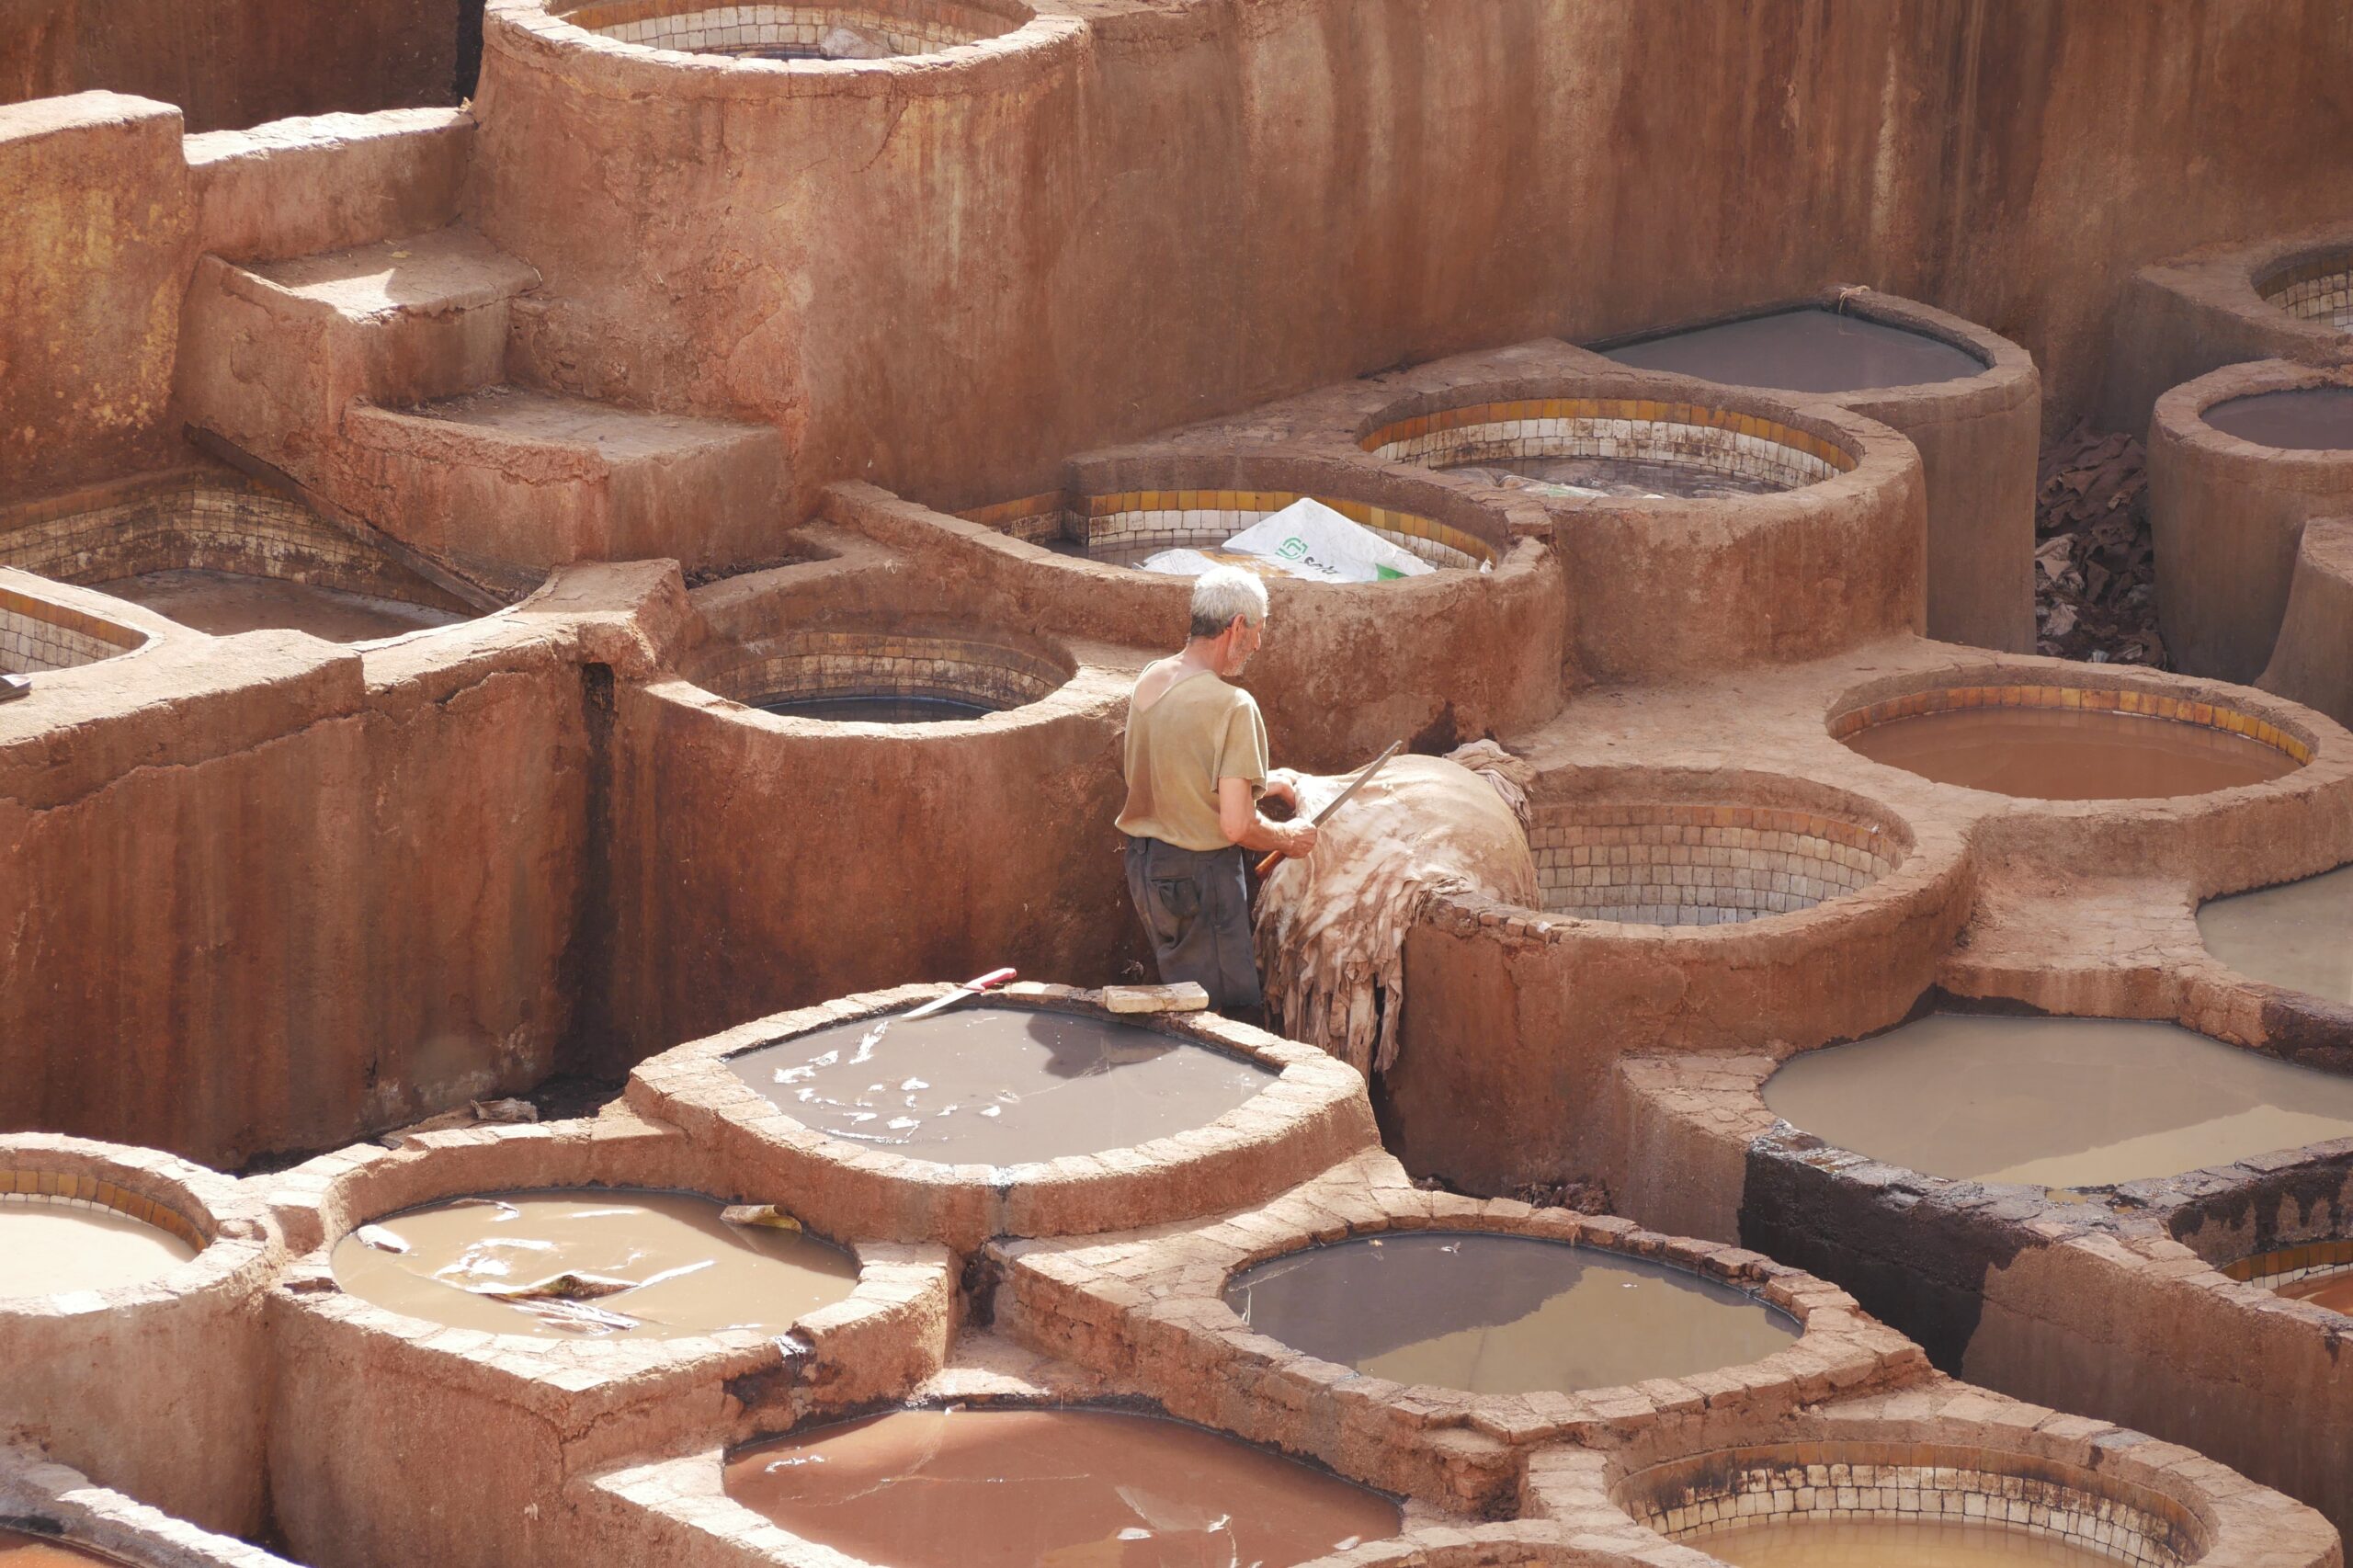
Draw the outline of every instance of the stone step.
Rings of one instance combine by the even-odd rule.
[[[381,531],[468,572],[548,568],[576,561],[651,558],[682,553],[669,519],[694,519],[685,537],[703,541],[756,540],[776,527],[788,477],[784,444],[773,426],[629,410],[574,396],[501,384],[404,409],[355,404],[346,414],[347,503]]]
[[[185,307],[178,390],[190,420],[333,494],[336,489],[335,449],[346,409],[356,401],[396,405],[448,397],[504,381],[509,301],[539,284],[536,270],[460,225],[290,260],[235,264],[210,255],[200,259]]]

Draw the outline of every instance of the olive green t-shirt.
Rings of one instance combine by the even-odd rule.
[[[1205,671],[1185,677],[1140,712],[1130,703],[1123,764],[1129,792],[1116,826],[1131,837],[1151,837],[1188,850],[1211,851],[1230,846],[1219,822],[1217,786],[1222,778],[1238,778],[1249,782],[1254,799],[1261,790],[1268,771],[1267,731],[1254,698]]]

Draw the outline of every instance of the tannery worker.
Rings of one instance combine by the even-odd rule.
[[[1230,1012],[1261,1006],[1246,892],[1245,851],[1279,850],[1296,858],[1313,851],[1317,831],[1307,824],[1272,822],[1257,807],[1267,798],[1297,804],[1288,779],[1269,778],[1267,729],[1254,698],[1226,680],[1239,674],[1260,645],[1268,607],[1267,588],[1259,576],[1228,566],[1202,573],[1192,587],[1188,640],[1181,653],[1146,666],[1131,695],[1123,764],[1129,793],[1116,824],[1128,837],[1125,864],[1131,895],[1152,942],[1162,983],[1197,982],[1208,991],[1211,1007]]]

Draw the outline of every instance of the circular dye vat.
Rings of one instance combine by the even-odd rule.
[[[22,1194],[0,1203],[0,1298],[109,1289],[146,1283],[197,1256],[198,1248],[185,1238],[98,1204]]]
[[[2277,391],[2231,399],[2206,408],[2200,416],[2210,427],[2250,442],[2279,449],[2323,450],[2353,449],[2353,388],[2320,387]]]
[[[1864,756],[1938,782],[2016,797],[2062,801],[2156,798],[2197,794],[2279,778],[2300,766],[2290,756],[2243,735],[2197,723],[2105,710],[2013,707],[1980,707],[1926,712],[1870,723],[1845,738],[1845,744]]]
[[[849,1253],[790,1229],[727,1222],[721,1204],[698,1195],[631,1189],[566,1189],[494,1194],[453,1199],[398,1213],[360,1227],[337,1244],[331,1256],[335,1278],[346,1291],[398,1313],[462,1328],[524,1336],[673,1338],[739,1328],[780,1335],[803,1314],[849,1296],[858,1271]]]
[[[965,721],[1004,710],[966,699],[936,696],[883,694],[873,696],[790,697],[754,702],[748,705],[772,714],[839,722],[911,723]]]
[[[1215,1562],[1280,1568],[1400,1533],[1402,1514],[1387,1497],[1231,1437],[1163,1418],[1087,1410],[952,1409],[897,1412],[828,1426],[738,1451],[724,1469],[726,1494],[787,1530],[864,1562],[899,1568],[1031,1568],[1036,1565],[1194,1568]]]
[[[2120,1559],[2048,1533],[1980,1522],[1864,1518],[1785,1518],[1743,1526],[1689,1540],[1687,1543],[1735,1568],[2114,1568]]]
[[[1175,1036],[1067,1012],[967,1006],[917,1020],[869,1019],[814,1031],[733,1057],[730,1063],[739,1079],[805,1125],[824,1133],[946,1164],[1010,1165],[1129,1147],[1204,1125],[1244,1103],[1276,1079],[1273,1070]]]
[[[1926,335],[1819,307],[1807,307],[1665,335],[1608,350],[1606,358],[1633,367],[1693,376],[1723,384],[1815,393],[1830,393],[1950,381],[1982,375],[1988,366],[1956,346]]]
[[[2347,867],[2316,877],[2208,902],[2197,911],[2198,926],[2207,949],[2216,959],[2252,979],[2340,1003],[2353,1004],[2353,867]]]
[[[72,1545],[13,1530],[0,1529],[0,1568],[84,1568],[89,1564],[117,1564],[118,1561]]]
[[[455,623],[465,616],[401,601],[281,579],[205,570],[166,570],[95,584],[96,589],[141,605],[182,625],[219,637],[265,630],[294,630],[337,643],[362,642]]]
[[[1766,1105],[1793,1126],[1873,1158],[1938,1176],[2061,1187],[2094,1187],[2171,1176],[2353,1134],[2353,1081],[2258,1055],[2163,1022],[1935,1014],[1860,1042],[1807,1052],[1785,1065],[1763,1085]]]
[[[1497,1395],[1613,1387],[1755,1362],[1795,1342],[1800,1331],[1795,1320],[1730,1287],[1645,1260],[1541,1239],[1480,1233],[1426,1232],[1358,1238],[1269,1260],[1233,1278],[1224,1300],[1253,1329],[1318,1358],[1396,1381]]]

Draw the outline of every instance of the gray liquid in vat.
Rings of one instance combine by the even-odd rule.
[[[291,580],[204,570],[174,569],[97,583],[97,590],[136,603],[190,629],[221,637],[264,630],[293,630],[339,643],[370,641],[465,620],[465,615]]]
[[[914,723],[966,721],[1001,710],[995,707],[962,699],[928,695],[833,695],[780,697],[752,702],[749,706],[772,714],[838,722]]]
[[[1679,332],[1609,349],[1606,357],[1628,366],[1694,376],[1722,384],[1821,393],[1943,382],[1981,375],[1988,367],[1971,354],[1937,337],[1820,308],[1803,308]]]
[[[2249,978],[2340,1003],[2353,1004],[2353,867],[2346,867],[2313,878],[2209,902],[2197,912],[2197,922],[2207,949],[2218,960]]]
[[[2353,449],[2353,388],[2330,387],[2285,390],[2226,400],[2203,411],[2202,418],[2210,427],[2251,442],[2280,449],[2336,450]]]
[[[945,1164],[1009,1165],[1128,1147],[1205,1125],[1241,1105],[1275,1080],[1271,1069],[1176,1036],[1061,1011],[965,1006],[928,1018],[904,1022],[868,1019],[818,1030],[734,1057],[730,1063],[741,1081],[805,1125],[824,1133]]]
[[[1937,1176],[2062,1187],[2089,1187],[2177,1175],[2262,1153],[2353,1135],[2353,1080],[2294,1065],[2216,1041],[2169,1023],[2097,1019],[1935,1015],[1854,1044],[1805,1052],[1781,1068],[1763,1086],[1767,1106],[1794,1127],[1869,1156]]]
[[[1227,1287],[1225,1301],[1256,1331],[1318,1358],[1392,1381],[1497,1395],[1609,1387],[1751,1363],[1789,1346],[1800,1332],[1794,1320],[1734,1289],[1645,1260],[1534,1238],[1472,1233],[1427,1232],[1359,1238],[1271,1259],[1237,1276]]]

